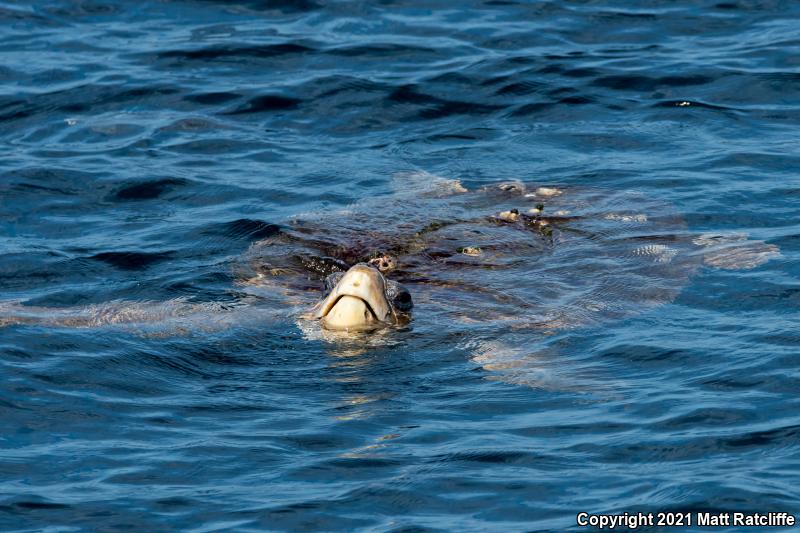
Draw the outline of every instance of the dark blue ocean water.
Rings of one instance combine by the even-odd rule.
[[[0,10],[0,300],[0,478],[0,529],[19,531],[261,531],[513,531],[574,529],[576,512],[687,511],[800,512],[800,374],[798,321],[800,229],[800,5],[777,0],[610,2],[244,0],[1,0]],[[385,334],[379,342],[326,340],[296,316],[300,306],[276,288],[257,294],[236,275],[248,247],[300,216],[321,218],[371,201],[388,218],[402,206],[396,192],[413,196],[425,173],[456,181],[473,191],[508,179],[560,188],[635,191],[678,212],[685,242],[707,233],[740,234],[780,249],[780,256],[748,270],[727,270],[698,261],[660,302],[647,302],[648,282],[625,288],[626,314],[580,324],[568,321],[549,329],[511,329],[474,319],[484,293],[410,286],[419,304],[410,327]],[[542,277],[542,290],[564,295],[612,272],[617,265],[576,254],[560,266],[558,287]],[[522,279],[486,272],[484,282],[509,298],[493,301],[512,317],[537,296],[514,288],[535,284],[537,267]],[[467,311],[459,323],[437,312],[446,305]],[[459,265],[442,261],[443,274],[458,279]],[[621,287],[609,286],[607,300],[620,301]],[[310,301],[318,280],[308,279]]]

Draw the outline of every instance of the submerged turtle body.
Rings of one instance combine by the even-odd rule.
[[[242,274],[251,284],[283,286],[309,307],[316,296],[310,288],[320,285],[325,277],[357,263],[371,263],[393,279],[408,288],[426,321],[447,325],[459,322],[497,324],[515,328],[564,328],[616,318],[674,299],[692,274],[703,263],[724,268],[752,268],[778,254],[776,247],[741,236],[729,237],[690,234],[682,217],[668,204],[634,192],[530,186],[512,181],[468,192],[460,183],[429,176],[424,190],[365,201],[350,208],[322,215],[311,214],[294,219],[282,232],[252,245]]]

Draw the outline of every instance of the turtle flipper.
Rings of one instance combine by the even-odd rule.
[[[419,170],[417,171],[404,171],[395,173],[392,178],[392,188],[394,189],[396,197],[408,196],[410,192],[415,197],[443,198],[468,192],[468,191],[462,184],[460,180],[447,178],[424,171]]]
[[[0,327],[19,325],[31,325],[60,328],[99,328],[117,326],[146,335],[165,335],[180,334],[187,331],[211,331],[225,329],[251,319],[256,323],[258,312],[241,313],[240,310],[247,307],[244,303],[201,302],[193,303],[184,298],[177,298],[164,301],[131,301],[117,300],[74,307],[45,307],[24,305],[18,301],[0,302]]]
[[[761,265],[772,259],[780,256],[780,249],[775,245],[767,243],[761,240],[749,240],[746,233],[732,233],[722,234],[706,233],[692,239],[693,244],[705,248],[703,255],[703,263],[708,266],[729,270],[748,270]]]

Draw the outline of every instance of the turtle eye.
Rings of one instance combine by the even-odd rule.
[[[410,310],[413,306],[412,298],[409,292],[405,289],[401,289],[396,295],[394,299],[394,304],[395,308],[401,311],[406,311]]]

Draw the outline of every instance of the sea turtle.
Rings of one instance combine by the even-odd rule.
[[[674,300],[693,272],[703,264],[724,269],[751,269],[778,255],[778,247],[737,234],[693,234],[671,204],[639,193],[583,187],[530,185],[516,180],[467,190],[460,182],[417,171],[394,177],[395,194],[366,199],[344,209],[300,214],[282,224],[277,232],[255,242],[232,266],[237,282],[237,299],[224,305],[173,300],[166,302],[113,302],[76,309],[43,309],[12,302],[0,305],[0,323],[40,323],[69,326],[156,323],[169,335],[165,324],[176,323],[186,328],[272,319],[290,314],[308,337],[358,337],[365,342],[398,328],[434,335],[446,330],[474,352],[475,361],[494,370],[506,364],[496,348],[474,345],[474,339],[499,339],[505,332],[537,330],[544,334],[630,315],[650,306]]]
[[[460,182],[420,173],[397,179],[414,185],[388,198],[375,198],[323,216],[314,212],[294,218],[281,232],[253,244],[240,268],[240,277],[253,286],[280,288],[301,303],[309,295],[307,282],[323,283],[330,294],[318,308],[324,311],[337,295],[336,284],[351,265],[363,272],[373,269],[375,279],[389,278],[388,284],[423,305],[426,316],[442,324],[456,322],[503,322],[507,327],[552,329],[575,326],[622,316],[652,305],[672,300],[700,264],[727,269],[753,269],[778,254],[778,247],[737,234],[692,234],[672,205],[635,192],[573,187],[533,187],[520,182],[504,182],[468,192]],[[406,324],[406,311],[388,322]],[[364,316],[365,306],[353,309],[353,316]],[[303,315],[321,319],[320,312]]]

